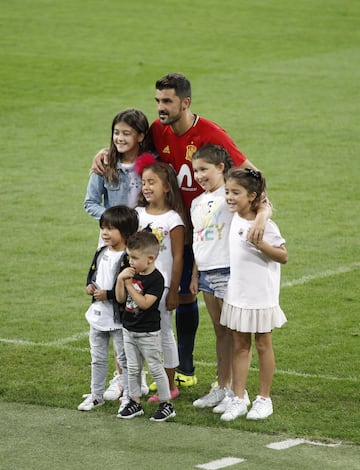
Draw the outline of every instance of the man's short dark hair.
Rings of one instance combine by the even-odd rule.
[[[170,73],[166,75],[160,79],[156,82],[155,86],[157,90],[170,89],[174,89],[177,96],[178,96],[182,99],[189,97],[191,100],[191,86],[190,82],[182,73],[178,73],[174,72],[175,73]]]

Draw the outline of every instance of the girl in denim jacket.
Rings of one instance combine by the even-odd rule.
[[[149,128],[148,120],[142,112],[136,109],[126,109],[117,114],[114,118],[112,124],[110,144],[106,157],[106,161],[103,161],[104,171],[104,175],[99,175],[93,172],[90,175],[84,202],[84,208],[86,212],[96,219],[99,220],[106,208],[121,204],[133,208],[137,205],[138,196],[141,190],[141,179],[134,170],[134,165],[137,158],[144,150],[146,138]]]

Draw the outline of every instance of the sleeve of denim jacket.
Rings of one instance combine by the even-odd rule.
[[[106,190],[104,183],[104,177],[96,174],[97,173],[91,173],[88,184],[85,198],[84,203],[84,208],[86,212],[94,218],[99,220],[102,214],[105,210],[105,207],[103,205],[103,198]]]

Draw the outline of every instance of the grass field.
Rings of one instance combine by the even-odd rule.
[[[274,217],[287,241],[290,262],[282,269],[281,304],[288,318],[288,325],[273,334],[277,366],[272,393],[275,412],[266,422],[252,423],[241,419],[222,425],[210,410],[195,411],[190,402],[207,391],[215,376],[214,338],[206,311],[202,309],[196,348],[197,387],[183,391],[176,403],[176,424],[194,427],[203,447],[206,443],[209,429],[217,433],[243,431],[261,439],[278,436],[348,444],[351,449],[346,468],[359,468],[360,421],[359,400],[359,267],[359,154],[360,4],[354,0],[305,0],[297,3],[281,0],[170,2],[72,1],[34,0],[28,4],[16,0],[1,2],[0,81],[2,92],[0,104],[1,281],[0,336],[0,409],[10,410],[0,425],[3,432],[15,426],[5,443],[11,450],[22,415],[34,420],[31,410],[40,411],[51,427],[51,410],[72,417],[83,393],[88,391],[90,372],[86,321],[83,317],[89,301],[84,292],[85,276],[98,238],[98,226],[82,209],[91,159],[98,149],[108,144],[112,117],[120,110],[129,106],[143,109],[150,121],[155,118],[154,82],[168,71],[182,71],[194,85],[192,110],[223,125],[252,162],[266,173],[270,197],[275,207]],[[108,404],[93,415],[79,416],[79,430],[96,423],[103,430],[108,417],[113,430],[117,425],[114,404]],[[291,461],[294,468],[319,468],[325,449],[306,458],[298,452]],[[248,389],[252,399],[257,392],[257,358],[254,354]],[[5,452],[5,468],[22,468],[19,457]],[[286,464],[270,459],[267,468],[290,468]],[[62,462],[53,468],[73,468],[71,462]],[[248,461],[240,468],[262,468]],[[173,468],[186,468],[179,461],[174,460]],[[35,438],[38,427],[29,428]],[[76,468],[100,468],[91,464]],[[141,432],[139,424],[130,433]],[[135,460],[125,468],[136,468]],[[29,462],[26,449],[23,462]],[[176,455],[174,442],[169,448]],[[47,468],[34,465],[27,468]]]

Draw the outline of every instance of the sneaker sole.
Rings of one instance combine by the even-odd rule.
[[[220,404],[224,397],[216,401],[206,403],[206,404],[201,402],[197,400],[194,401],[193,404],[194,407],[201,408],[215,407]]]
[[[84,412],[92,411],[92,410],[101,406],[105,404],[104,403],[100,403],[98,404],[93,406],[89,408],[82,408],[78,407],[77,409],[80,411],[86,411]]]
[[[218,402],[207,404],[199,404],[195,402],[193,402],[193,406],[197,408],[203,409],[206,408],[216,407],[222,400],[219,400]]]
[[[227,417],[223,417],[223,415],[219,418],[223,421],[227,421],[226,422],[232,421],[238,418],[247,414],[247,410],[244,410],[244,412],[234,417],[232,416],[228,418]]]
[[[170,418],[171,418],[176,416],[176,412],[174,410],[171,414],[166,417],[159,419],[157,419],[153,417],[152,417],[148,420],[155,422],[163,422],[169,419]]]
[[[273,414],[273,410],[272,412],[266,415],[267,416],[258,417],[260,416],[252,417],[251,414],[249,418],[249,415],[250,411],[246,417],[247,420],[253,420],[255,421],[265,419],[272,415]]]
[[[137,416],[140,416],[144,414],[144,411],[142,410],[139,411],[134,413],[130,415],[124,416],[120,414],[117,415],[118,418],[127,419],[131,419]]]
[[[220,407],[219,405],[215,406],[213,409],[213,413],[220,414],[221,414],[225,413],[226,409],[226,405]]]

